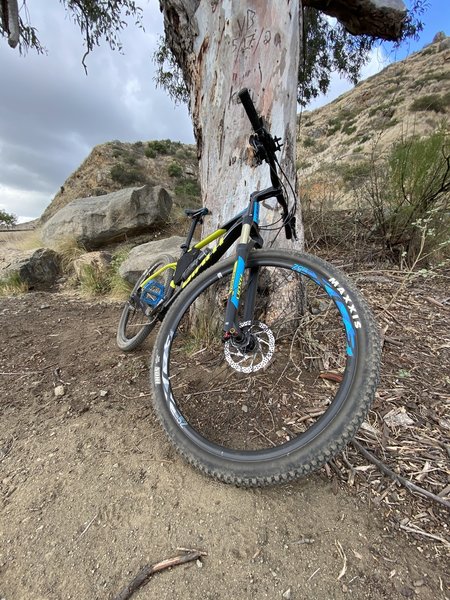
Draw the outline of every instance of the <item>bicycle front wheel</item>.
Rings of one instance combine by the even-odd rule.
[[[154,273],[165,265],[176,262],[172,256],[164,254],[159,257],[139,278],[123,308],[119,322],[116,340],[118,347],[125,352],[129,352],[140,346],[154,328],[157,322],[158,307],[166,292],[174,273],[173,269],[169,268],[153,280],[154,284],[146,291],[142,286],[143,282]]]
[[[168,436],[178,450],[190,463],[219,480],[245,486],[255,486],[293,480],[318,468],[339,452],[354,435],[368,412],[378,381],[380,345],[376,326],[368,308],[360,295],[344,275],[325,262],[312,256],[281,251],[262,250],[250,253],[240,290],[239,312],[244,312],[249,281],[257,276],[257,293],[252,319],[244,321],[241,316],[240,327],[245,333],[245,343],[222,342],[222,326],[234,261],[228,260],[207,271],[181,294],[166,316],[155,344],[151,370],[155,410]]]

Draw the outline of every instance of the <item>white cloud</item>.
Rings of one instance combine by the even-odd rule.
[[[81,35],[76,27],[66,16],[61,3],[50,3],[46,0],[34,0],[30,9],[30,18],[49,54],[40,56],[31,51],[24,57],[8,47],[4,39],[0,39],[0,68],[3,83],[0,98],[0,201],[6,210],[22,216],[38,217],[68,176],[73,172],[88,155],[94,145],[117,139],[131,141],[169,138],[186,142],[193,142],[192,128],[187,111],[184,107],[175,108],[163,90],[155,90],[152,56],[159,36],[162,32],[162,19],[157,2],[148,3],[144,9],[144,31],[138,29],[132,24],[120,34],[125,54],[113,53],[105,42],[87,57],[88,77],[80,63],[84,52]]]
[[[0,208],[17,216],[19,222],[23,222],[34,219],[41,214],[51,199],[52,195],[38,192],[11,188],[6,186],[0,185]]]

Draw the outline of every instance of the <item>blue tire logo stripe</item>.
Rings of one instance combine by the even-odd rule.
[[[347,306],[338,291],[331,286],[327,281],[312,270],[301,265],[295,264],[292,267],[293,270],[305,275],[311,279],[326,291],[329,296],[333,299],[340,313],[346,330],[347,346],[346,351],[349,356],[353,356],[355,347],[356,336],[354,324]]]

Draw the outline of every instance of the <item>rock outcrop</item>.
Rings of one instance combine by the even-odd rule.
[[[0,277],[6,277],[12,273],[17,273],[21,281],[25,282],[30,288],[44,288],[52,286],[60,275],[60,259],[58,254],[53,250],[46,248],[40,248],[26,251],[17,251],[11,250],[3,256],[0,262]]]
[[[72,239],[78,244],[90,249],[97,248],[105,244],[119,240],[125,236],[138,235],[157,225],[166,222],[172,206],[172,199],[169,193],[160,186],[145,185],[138,188],[128,188],[101,196],[77,199],[64,207],[45,223],[42,229],[42,237],[44,244],[50,247],[56,247],[67,239]]]

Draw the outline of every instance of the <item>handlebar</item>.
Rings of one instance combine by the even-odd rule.
[[[270,175],[273,188],[278,192],[274,194],[283,211],[283,222],[287,239],[296,238],[295,227],[295,215],[289,212],[286,199],[284,195],[278,175],[276,167],[277,162],[275,152],[281,148],[279,143],[280,139],[272,136],[264,126],[262,118],[258,114],[247,88],[244,88],[237,93],[245,110],[256,136],[251,136],[250,141],[256,152],[257,157],[261,162],[263,159],[270,165]]]

